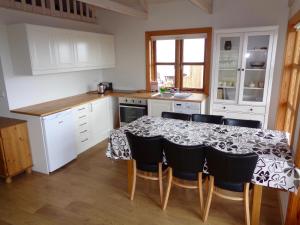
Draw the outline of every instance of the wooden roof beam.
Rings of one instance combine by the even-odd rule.
[[[204,11],[210,14],[212,14],[213,10],[213,0],[190,0],[191,4],[192,3]]]
[[[116,12],[122,14],[140,18],[145,19],[149,16],[148,15],[147,12],[133,8],[123,4],[109,0],[81,0],[81,2],[84,2],[94,6],[102,8]]]

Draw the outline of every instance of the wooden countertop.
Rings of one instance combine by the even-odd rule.
[[[0,129],[13,126],[19,124],[24,123],[27,121],[17,119],[2,117],[0,117]]]
[[[94,92],[82,94],[65,98],[60,99],[46,102],[38,104],[11,110],[11,112],[28,115],[36,116],[40,116],[40,117],[49,115],[69,109],[76,106],[80,105],[103,98],[111,96],[116,97],[140,98],[147,99],[173,100],[175,101],[198,102],[206,101],[207,96],[203,94],[198,94],[194,93],[187,98],[181,99],[183,98],[167,97],[161,97],[155,93],[141,91],[130,93],[114,91],[112,92],[108,92],[103,95],[98,94]]]

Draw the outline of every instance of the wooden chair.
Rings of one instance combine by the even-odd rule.
[[[226,125],[235,126],[244,127],[255,128],[260,129],[262,126],[261,122],[256,120],[247,120],[237,119],[225,118],[224,120],[224,124]]]
[[[126,134],[131,151],[133,160],[133,173],[132,188],[131,192],[130,199],[133,200],[135,192],[136,186],[136,177],[140,177],[149,180],[153,180],[158,181],[159,185],[160,197],[160,203],[163,204],[163,185],[162,181],[163,177],[163,171],[166,171],[167,166],[163,165],[163,145],[162,147],[163,138],[162,136],[148,137],[143,137],[137,136],[127,131]],[[153,177],[153,172],[155,174]]]
[[[213,194],[225,199],[237,201],[244,201],[245,219],[245,224],[250,225],[249,197],[250,184],[258,158],[258,157],[255,153],[243,154],[235,154],[222,152],[212,148],[208,148],[206,154],[207,164],[210,176],[209,177],[209,182],[208,195],[204,212],[204,222],[208,221],[207,220]],[[236,192],[243,193],[243,197],[234,197],[221,192],[225,190],[232,192]]]
[[[202,146],[188,146],[178,145],[167,140],[164,140],[163,144],[166,158],[169,167],[168,172],[168,184],[164,200],[163,206],[163,210],[165,210],[167,205],[171,189],[173,184],[180,187],[190,189],[198,189],[200,204],[200,214],[202,217],[203,211],[203,202],[202,179],[202,173],[205,160],[205,147],[201,145]],[[198,183],[196,184],[190,184],[184,183],[181,181],[193,181]]]
[[[223,124],[223,118],[225,117],[216,115],[196,114],[192,114],[192,121],[208,123],[219,124]]]
[[[189,121],[191,117],[191,115],[182,113],[168,112],[162,112],[162,117],[164,118],[177,119],[182,120]]]

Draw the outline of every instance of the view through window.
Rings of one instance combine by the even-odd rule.
[[[176,35],[177,30],[170,31],[146,32],[146,43],[148,43],[147,48],[148,59],[147,66],[147,79],[151,81],[157,81],[160,88],[161,87],[166,87],[199,92],[208,92],[209,85],[210,59],[210,55],[211,29],[202,30],[200,28],[193,31],[189,30],[189,33],[184,34],[184,30],[180,30],[180,35]]]

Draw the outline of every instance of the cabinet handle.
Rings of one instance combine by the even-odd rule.
[[[81,124],[78,126],[83,126],[87,124],[86,122]]]
[[[250,108],[250,111],[253,111],[253,108]]]
[[[87,141],[89,139],[87,138],[81,141],[82,143]]]
[[[88,131],[86,130],[82,131],[81,130],[80,134],[86,133]]]
[[[62,121],[57,122],[60,124],[61,124],[64,122]]]
[[[240,67],[239,69],[238,67],[237,71],[241,71]]]
[[[85,109],[85,107],[83,108],[79,108],[78,111],[81,111]]]
[[[245,71],[244,67],[243,69],[242,67],[241,71]]]
[[[224,107],[223,105],[223,109],[226,109],[225,105]]]
[[[85,118],[87,116],[85,115],[81,116],[80,115],[79,119]]]

